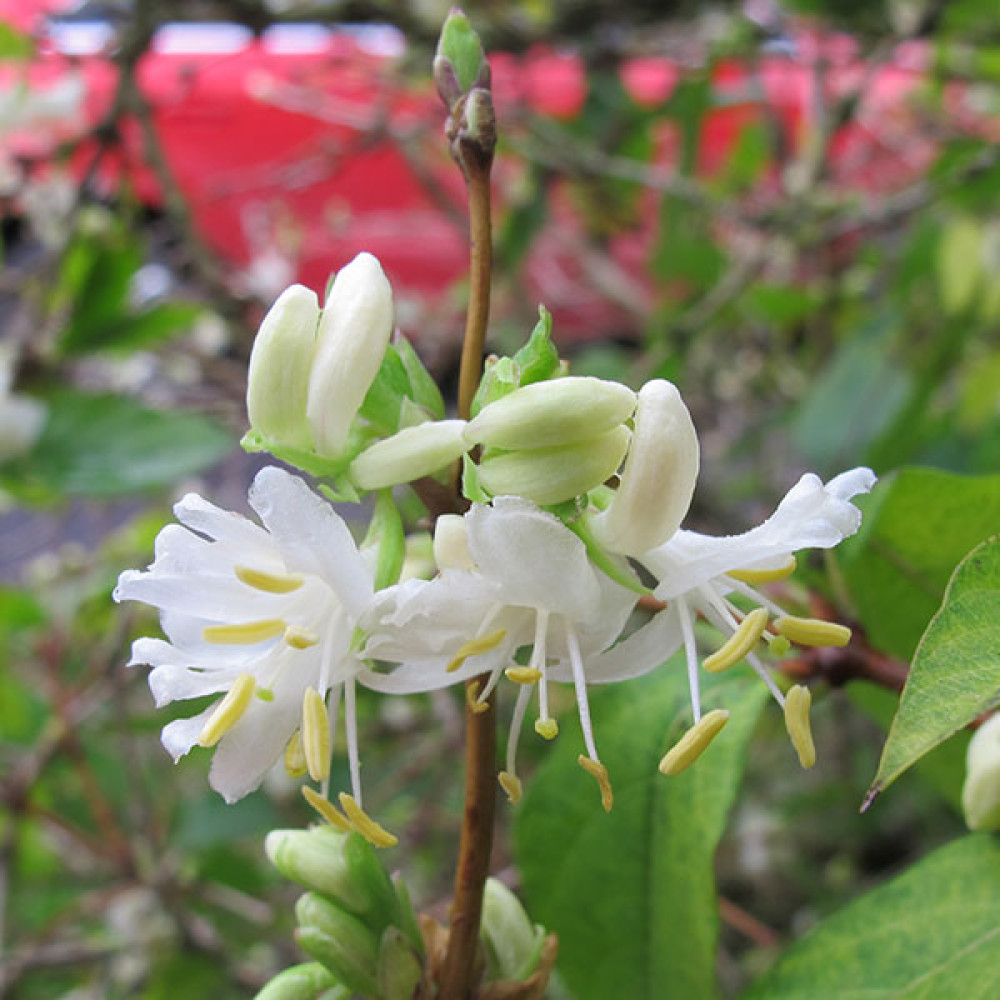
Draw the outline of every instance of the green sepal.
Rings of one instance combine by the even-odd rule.
[[[462,494],[469,501],[475,503],[488,503],[491,498],[482,488],[479,481],[478,468],[467,453],[462,460],[463,465],[462,478]]]
[[[346,474],[337,477],[333,484],[319,484],[318,489],[325,497],[333,503],[360,503],[360,495],[355,487]]]
[[[402,919],[399,900],[389,875],[379,858],[376,849],[358,833],[351,833],[344,845],[344,857],[355,879],[362,885],[373,901],[372,908],[366,916],[365,921],[378,938],[388,926],[400,926]]]
[[[254,1000],[318,1000],[322,997],[326,1000],[349,1000],[350,994],[349,988],[340,983],[326,967],[318,962],[310,962],[290,967],[272,978],[256,995]]]
[[[416,988],[423,978],[423,965],[406,935],[398,927],[390,927],[384,932],[380,943],[378,965],[378,1000],[411,1000]]]
[[[623,561],[615,558],[597,542],[586,523],[585,517],[563,523],[584,543],[589,558],[599,569],[615,582],[641,596],[653,596],[653,591],[641,583]]]
[[[561,375],[559,354],[551,340],[552,326],[552,315],[543,305],[539,305],[539,319],[526,344],[513,355],[513,361],[520,367],[520,386],[547,380]]]
[[[396,873],[391,876],[391,881],[394,888],[398,903],[398,918],[397,925],[420,955],[424,957],[425,947],[416,913],[413,907],[409,891],[400,873]]]
[[[398,583],[405,555],[405,534],[401,516],[394,502],[391,489],[377,490],[374,512],[365,538],[362,544],[363,548],[375,547],[377,551],[376,563],[374,573],[374,586],[377,591]]]
[[[519,367],[511,357],[489,358],[486,363],[486,369],[475,394],[470,409],[470,416],[475,417],[487,405],[508,395],[520,386],[521,375]]]
[[[401,403],[411,392],[411,383],[407,370],[395,347],[390,344],[387,348],[380,368],[359,409],[359,415],[370,422],[372,426],[386,436],[393,434],[399,429]]]
[[[412,345],[406,337],[400,335],[394,345],[396,351],[404,367],[409,380],[410,398],[435,419],[443,419],[445,415],[445,404],[438,385],[430,374]]]
[[[345,473],[354,457],[348,452],[336,458],[325,457],[313,452],[272,441],[255,429],[250,429],[241,439],[240,446],[249,453],[267,452],[286,464],[291,465],[315,477],[335,479]]]

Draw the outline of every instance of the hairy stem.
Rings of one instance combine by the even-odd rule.
[[[466,772],[464,811],[450,919],[450,934],[440,979],[439,1000],[468,1000],[472,992],[475,973],[484,886],[488,873],[492,846],[496,796],[496,742],[495,705],[492,696],[487,710],[477,713],[469,708],[483,679],[478,678],[467,681],[465,760]],[[489,162],[462,163],[467,182],[470,210],[470,295],[460,369],[458,416],[468,420],[473,397],[480,379],[489,309],[492,259]]]

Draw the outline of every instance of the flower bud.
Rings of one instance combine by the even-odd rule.
[[[636,394],[623,384],[590,377],[566,377],[526,385],[484,407],[470,423],[466,436],[470,442],[505,449],[531,449],[576,443],[603,434],[631,417],[636,405]]]
[[[345,851],[349,836],[324,825],[304,830],[274,830],[267,834],[264,847],[268,857],[283,875],[305,888],[324,893],[353,913],[363,915],[372,911],[376,901],[376,893],[363,877],[364,873],[357,864],[352,864]]]
[[[601,484],[616,472],[628,448],[630,433],[626,426],[620,425],[597,437],[568,445],[509,452],[485,457],[478,467],[479,484],[493,495],[518,495],[544,506],[569,500]]]
[[[345,999],[348,995],[347,991],[321,963],[311,962],[291,967],[280,973],[268,982],[256,995],[255,1000],[318,1000],[322,996],[329,996],[324,991],[341,988]]]
[[[452,110],[461,97],[475,86],[488,87],[490,82],[490,69],[480,40],[467,16],[460,10],[453,8],[443,24],[433,64],[433,74],[440,96],[448,108]]]
[[[303,449],[312,448],[312,432],[306,418],[306,401],[320,315],[316,294],[301,285],[292,285],[279,296],[266,315],[254,341],[249,364],[247,394],[247,410],[251,427],[273,441]]]
[[[474,568],[474,563],[469,553],[467,530],[464,517],[456,514],[444,514],[439,516],[435,524],[433,546],[434,560],[439,570],[453,568],[466,570]]]
[[[379,1000],[411,1000],[415,989],[422,978],[423,968],[411,944],[401,930],[395,927],[389,927],[383,934],[380,946],[377,972]]]
[[[299,926],[296,932],[296,940],[308,956],[326,966],[339,980],[356,992],[369,996],[378,996],[377,976],[379,943],[375,934],[365,924],[330,901],[314,893],[307,893],[298,900],[295,910]]]
[[[373,490],[411,481],[435,472],[460,458],[471,446],[465,439],[466,422],[461,420],[429,421],[404,429],[392,436],[376,443],[360,454],[350,466],[350,478],[360,489]]]
[[[362,253],[338,272],[328,295],[319,323],[315,356],[309,381],[306,411],[312,430],[317,453],[336,458],[346,444],[351,424],[380,368],[393,328],[393,305],[391,288],[378,260],[370,254]]]
[[[985,721],[974,734],[967,749],[966,777],[962,793],[962,805],[968,827],[975,831],[1000,829],[1000,714],[995,714]]]
[[[592,519],[591,526],[598,541],[612,551],[634,556],[647,552],[665,542],[676,532],[690,505],[699,469],[699,443],[689,412],[675,385],[659,378],[647,383],[639,390],[634,433],[619,484],[607,509]]]
[[[532,923],[518,898],[499,880],[490,877],[485,884],[480,935],[486,951],[490,978],[517,981],[522,981],[532,974],[537,967],[545,934],[544,929]]]

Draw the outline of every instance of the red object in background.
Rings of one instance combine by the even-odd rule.
[[[163,25],[139,66],[138,81],[151,107],[161,149],[202,237],[232,269],[233,280],[268,300],[293,279],[320,290],[333,270],[364,248],[380,257],[400,297],[439,298],[466,270],[462,183],[439,138],[444,114],[433,91],[405,89],[394,74],[394,62],[405,42],[393,28],[373,26],[334,30],[312,24],[271,28],[258,38],[236,24]],[[897,61],[870,70],[859,63],[851,39],[804,36],[794,42],[796,54],[765,54],[755,69],[726,60],[713,67],[714,107],[703,120],[697,162],[698,173],[711,176],[726,165],[746,125],[766,121],[781,131],[790,150],[804,148],[823,100],[862,87],[862,105],[849,124],[834,135],[828,173],[836,183],[872,194],[901,187],[925,169],[937,150],[907,111],[907,101],[922,79],[921,49],[910,46]],[[57,140],[84,135],[107,113],[118,78],[106,51],[113,42],[110,26],[44,19],[65,0],[0,0],[0,17],[40,34],[39,55],[27,69],[30,91],[44,94],[74,78],[82,83],[81,111],[2,140],[7,151],[45,163]],[[554,312],[559,335],[583,336],[614,332],[623,312],[586,277],[575,255],[583,221],[556,192],[547,224],[526,264],[532,292]],[[502,118],[524,108],[562,121],[581,114],[589,92],[582,61],[571,55],[538,48],[521,57],[500,54],[492,58],[495,94]],[[102,157],[94,180],[111,196],[124,177],[154,207],[162,198],[134,122],[127,122],[121,150]],[[665,59],[645,57],[622,64],[621,83],[638,104],[653,109],[668,100],[683,72]],[[611,255],[638,285],[648,287],[641,265],[656,228],[654,220],[611,241]],[[79,179],[96,154],[92,141],[76,148],[71,168]],[[668,125],[658,149],[662,167],[676,160],[677,144]],[[827,93],[820,96],[813,62],[822,54],[828,65],[823,78]],[[14,87],[20,70],[6,68],[0,86]],[[503,201],[504,164],[501,158],[497,188]]]

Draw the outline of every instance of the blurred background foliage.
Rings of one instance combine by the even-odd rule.
[[[595,807],[584,779],[566,784],[570,744],[545,760],[512,835],[504,822],[493,864],[563,938],[563,996],[590,997],[594,926],[629,942],[657,927],[672,939],[701,927],[685,998],[739,994],[804,929],[961,831],[962,736],[932,753],[862,820],[856,809],[874,771],[905,668],[958,560],[1000,526],[1000,34],[995,0],[706,4],[532,0],[504,3],[466,4],[488,47],[523,87],[502,104],[493,349],[505,354],[525,339],[541,298],[556,316],[555,339],[575,371],[639,383],[657,375],[679,383],[702,436],[703,470],[689,526],[733,532],[756,522],[805,468],[825,476],[866,463],[887,480],[869,504],[865,532],[833,560],[810,567],[789,602],[849,618],[888,680],[879,688],[818,657],[788,664],[789,672],[814,679],[820,767],[800,773],[770,707],[744,727],[702,786],[653,790],[629,745],[642,734],[655,751],[674,715],[674,677],[594,698],[615,780],[652,797],[645,806],[624,804],[572,867],[576,893],[553,883],[574,809]],[[11,385],[0,378],[0,575],[0,997],[244,997],[292,960],[290,891],[263,860],[262,833],[309,820],[293,785],[281,778],[232,808],[207,789],[205,753],[174,769],[157,741],[167,715],[152,709],[142,674],[125,669],[131,638],[156,628],[146,611],[113,607],[108,594],[121,568],[146,564],[171,502],[191,487],[240,510],[254,464],[234,449],[244,425],[245,359],[264,307],[299,272],[300,222],[269,192],[269,227],[249,250],[227,256],[178,177],[136,72],[163,22],[238,22],[257,32],[284,22],[396,24],[408,46],[380,69],[382,85],[420,98],[404,129],[371,122],[357,129],[357,143],[397,143],[439,215],[461,234],[462,212],[440,139],[441,112],[427,102],[429,61],[446,4],[229,0],[156,3],[92,5],[77,17],[115,26],[101,58],[116,71],[111,103],[84,130],[26,150],[10,137],[60,118],[33,89],[46,21],[11,15],[2,30],[3,363]],[[369,808],[403,839],[390,864],[404,869],[418,904],[444,919],[460,805],[461,702],[447,692],[430,698],[361,702]],[[463,281],[446,267],[430,289],[402,280],[397,319],[446,386],[455,378]],[[604,872],[607,912],[597,920],[588,862],[632,851],[656,870],[657,899],[643,876]],[[649,955],[628,957],[632,997],[661,997]],[[139,156],[156,181],[152,197],[137,174],[103,167],[121,155]],[[25,397],[45,407],[38,433],[26,434]],[[642,818],[659,810],[668,819],[652,833]],[[386,239],[420,241],[411,228]],[[760,701],[737,692],[748,714]]]

